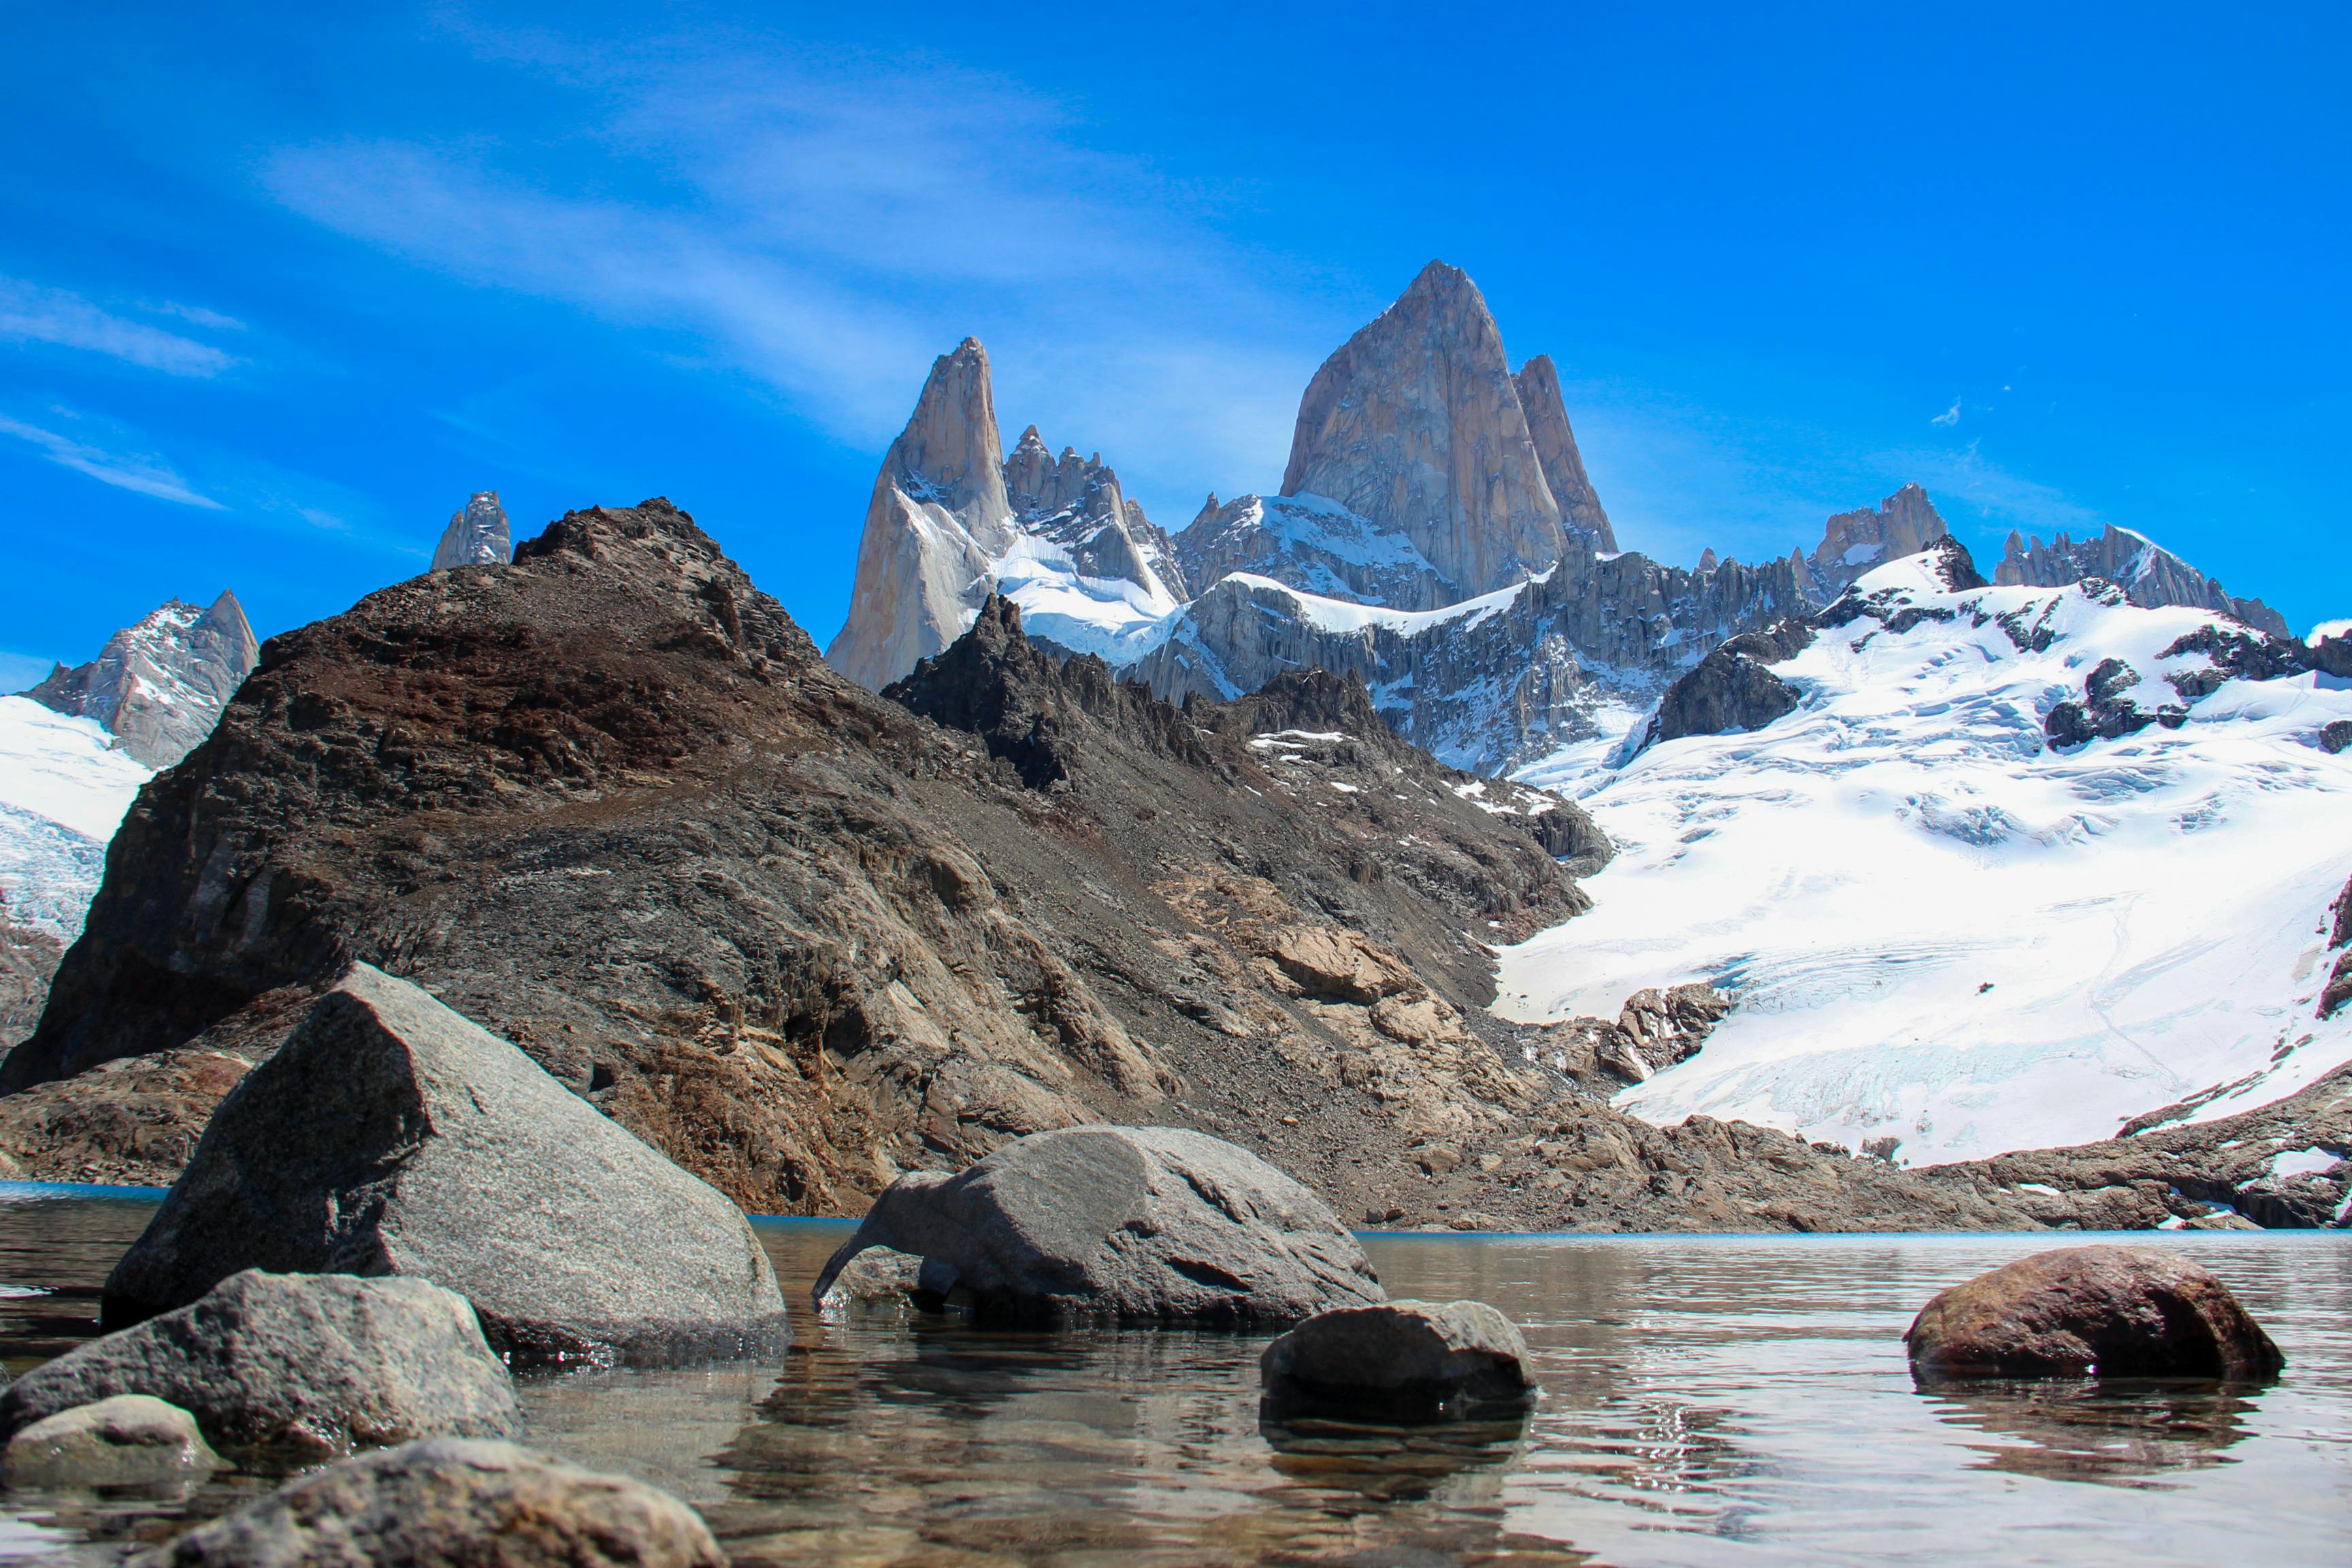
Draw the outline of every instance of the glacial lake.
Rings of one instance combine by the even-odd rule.
[[[803,1308],[808,1282],[846,1228],[830,1221],[760,1223],[792,1296],[800,1342],[780,1363],[688,1371],[577,1373],[521,1380],[530,1445],[587,1465],[635,1474],[696,1503],[737,1563],[1160,1568],[1192,1564],[2343,1564],[2352,1548],[2352,1237],[2338,1232],[2133,1236],[2189,1251],[2229,1281],[2288,1353],[2287,1374],[2270,1386],[2028,1384],[1957,1394],[1915,1390],[1898,1339],[1914,1310],[1939,1288],[2074,1236],[1657,1237],[1368,1236],[1365,1246],[1393,1295],[1491,1300],[1526,1329],[1544,1391],[1524,1424],[1397,1431],[1261,1425],[1255,1363],[1266,1336],[1159,1331],[1013,1335],[946,1324],[820,1321]],[[99,1283],[152,1210],[153,1200],[0,1185],[0,1283],[48,1293],[0,1297],[0,1351],[14,1373],[94,1332]],[[0,1555],[94,1563],[266,1490],[273,1478],[231,1476],[181,1500],[0,1498]]]

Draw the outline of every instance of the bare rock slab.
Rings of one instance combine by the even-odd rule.
[[[498,1442],[439,1437],[350,1459],[298,1480],[247,1508],[198,1526],[164,1545],[130,1559],[139,1568],[291,1568],[298,1564],[371,1564],[377,1568],[723,1568],[727,1561],[698,1515],[678,1499],[627,1478],[589,1471]]]
[[[1915,1373],[1927,1378],[2137,1376],[2255,1379],[2273,1376],[2284,1367],[2284,1356],[2220,1279],[2184,1255],[2164,1248],[2101,1245],[2040,1252],[1942,1291],[1923,1308],[1904,1337]]]
[[[1523,1403],[1534,1395],[1527,1346],[1517,1328],[1496,1308],[1475,1300],[1433,1303],[1409,1300],[1325,1311],[1308,1319],[1271,1342],[1260,1357],[1261,1382],[1267,1398],[1279,1407],[1326,1407],[1395,1419],[1433,1419],[1477,1407]]]
[[[275,1057],[253,1072],[220,1104],[183,1177],[106,1283],[106,1321],[128,1322],[194,1300],[242,1268],[419,1278],[446,1286],[471,1301],[494,1348],[518,1357],[656,1361],[778,1350],[790,1340],[784,1305],[768,1258],[737,1206],[572,1094],[524,1055],[412,985],[359,963],[325,994]]]
[[[9,1486],[32,1488],[149,1486],[200,1478],[223,1465],[202,1436],[196,1418],[188,1411],[146,1394],[119,1394],[50,1415],[23,1428],[8,1440],[0,1464]]]
[[[1381,1302],[1386,1296],[1360,1246],[1314,1193],[1244,1150],[1202,1133],[1183,1129],[1089,1126],[1036,1133],[1006,1144],[960,1173],[913,1173],[881,1193],[856,1233],[831,1258],[814,1292],[820,1302],[857,1254],[879,1246],[922,1258],[921,1284],[984,1320],[1045,1321],[1097,1319],[1133,1322],[1283,1323],[1332,1308]]]
[[[188,1412],[214,1445],[280,1450],[296,1458],[315,1458],[431,1436],[508,1436],[520,1430],[520,1415],[507,1369],[486,1343],[473,1310],[462,1297],[420,1279],[272,1275],[256,1270],[239,1273],[192,1305],[89,1342],[30,1372],[0,1394],[0,1436],[26,1436],[56,1415],[127,1394],[142,1394]]]

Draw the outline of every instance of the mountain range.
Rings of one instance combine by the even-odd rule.
[[[26,1171],[142,1181],[169,1174],[219,1097],[350,959],[415,977],[755,1211],[845,1213],[902,1170],[956,1167],[1019,1132],[1097,1119],[1197,1125],[1258,1149],[1371,1222],[1470,1227],[1820,1227],[2342,1224],[2352,1208],[2352,635],[2290,636],[2279,617],[2134,534],[2012,542],[1988,580],[1916,484],[1826,521],[1819,542],[1772,560],[1672,566],[1624,549],[1588,473],[1549,359],[1512,364],[1469,278],[1435,262],[1312,378],[1278,490],[1208,502],[1172,535],[1148,519],[1099,454],[1000,436],[986,350],[969,338],[936,362],[871,493],[850,615],[823,658],[792,618],[667,500],[570,513],[509,554],[496,492],[478,492],[445,532],[435,572],[270,642],[202,744],[139,790],[35,1030],[0,1069],[0,1152]]]

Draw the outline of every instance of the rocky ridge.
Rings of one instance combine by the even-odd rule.
[[[1995,568],[1993,581],[2000,585],[2060,587],[2095,577],[2119,585],[2132,604],[2147,607],[2176,605],[2211,610],[2232,617],[2263,633],[2284,638],[2291,631],[2283,616],[2258,599],[2240,599],[2226,593],[2220,584],[2141,535],[2109,523],[2098,536],[2077,541],[2062,531],[2050,543],[2012,531],[2007,540],[2004,556]]]
[[[232,694],[253,668],[258,653],[254,635],[234,594],[225,591],[207,607],[171,599],[134,626],[116,632],[95,660],[69,668],[59,663],[43,682],[22,694],[60,713],[92,719],[115,736],[118,747],[150,769],[169,768],[204,739]]]

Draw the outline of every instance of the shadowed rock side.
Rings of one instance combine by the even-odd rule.
[[[0,1048],[11,1047],[29,1035],[36,1025],[63,952],[61,942],[48,932],[9,920],[0,903]]]
[[[1575,831],[1549,797],[1444,770],[1377,725],[1348,682],[1301,677],[1244,704],[1169,710],[1082,658],[1055,666],[1000,612],[901,694],[978,732],[944,728],[847,682],[683,513],[657,502],[566,515],[499,572],[435,574],[375,593],[349,613],[277,638],[205,746],[147,786],[110,849],[109,874],[37,1033],[5,1064],[9,1088],[51,1083],[111,1060],[270,1033],[236,1021],[365,961],[411,979],[519,1047],[563,1084],[753,1212],[853,1213],[902,1171],[959,1169],[1013,1136],[1087,1121],[1188,1123],[1257,1152],[1341,1207],[1404,1223],[1738,1227],[2021,1225],[2022,1209],[1763,1131],[1707,1122],[1654,1130],[1608,1110],[1535,1056],[1547,1036],[1491,1018],[1491,942],[1516,941],[1581,906],[1546,843]]]

